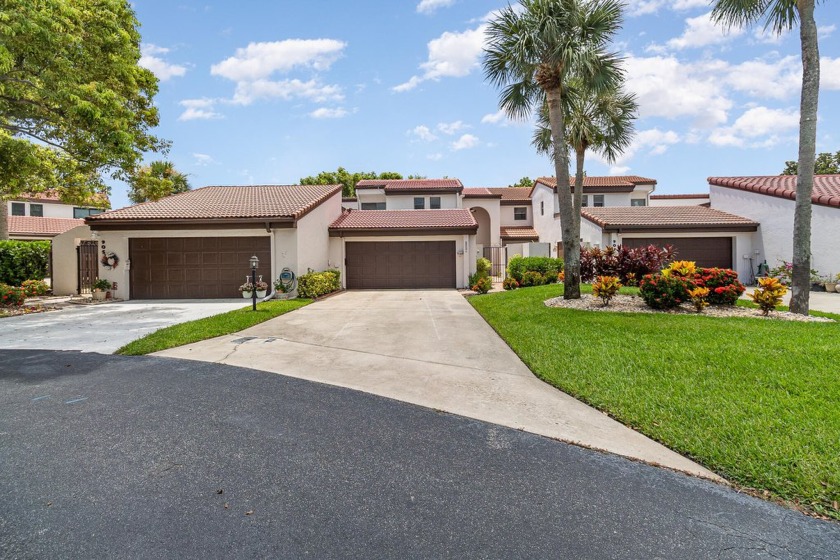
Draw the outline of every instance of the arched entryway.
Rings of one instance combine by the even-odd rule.
[[[474,218],[478,224],[478,229],[476,235],[476,241],[477,245],[486,247],[491,245],[491,221],[489,213],[484,208],[478,207],[474,207],[469,210],[472,212]]]

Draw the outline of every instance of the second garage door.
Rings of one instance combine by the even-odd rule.
[[[732,251],[732,237],[708,237],[706,238],[626,238],[621,241],[623,245],[630,248],[637,247],[645,247],[652,244],[660,247],[671,244],[676,250],[676,259],[680,260],[695,261],[698,267],[707,267],[732,268],[733,264]]]
[[[405,242],[346,242],[346,280],[348,289],[396,289],[419,288],[456,288],[456,250],[454,241],[407,241]]]
[[[241,297],[238,288],[250,273],[249,260],[253,254],[261,260],[257,272],[269,283],[271,278],[270,237],[259,237],[155,238],[133,238],[129,240],[130,270],[130,290],[132,299],[208,299]]]

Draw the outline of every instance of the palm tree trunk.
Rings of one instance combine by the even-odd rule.
[[[574,207],[569,178],[569,165],[565,126],[560,88],[546,89],[546,97],[549,113],[549,121],[554,149],[553,154],[561,223],[564,265],[564,299],[580,299],[580,254],[579,231],[575,229],[576,221],[574,215]]]
[[[815,164],[817,115],[819,91],[820,67],[817,29],[814,17],[814,0],[799,0],[797,4],[800,18],[800,34],[803,74],[800,110],[799,155],[794,218],[792,291],[790,310],[795,313],[807,315],[809,310],[809,300],[811,257],[811,236],[812,196]]]
[[[575,186],[573,199],[574,207],[575,229],[575,233],[578,238],[578,245],[580,245],[580,228],[582,201],[584,178],[585,148],[576,149],[576,163]]]
[[[0,197],[0,240],[9,240],[8,219],[8,202],[5,197]]]

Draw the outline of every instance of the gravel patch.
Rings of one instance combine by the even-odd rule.
[[[580,299],[566,300],[561,297],[545,300],[544,304],[549,307],[576,309],[590,311],[599,311],[637,313],[682,314],[698,315],[691,304],[684,304],[672,310],[655,310],[647,306],[641,297],[621,294],[614,297],[608,306],[604,306],[602,300],[589,294],[583,294]],[[832,319],[813,316],[805,316],[788,312],[773,312],[767,317],[763,316],[761,310],[735,306],[707,306],[700,315],[716,317],[743,317],[770,320],[781,320],[805,322],[836,322]]]

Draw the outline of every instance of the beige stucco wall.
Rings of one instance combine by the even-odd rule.
[[[500,205],[500,226],[532,226],[534,215],[531,200],[514,206],[506,205]],[[514,220],[514,208],[526,208],[526,220]]]
[[[389,194],[386,198],[386,210],[414,210],[414,198],[423,198],[425,202],[425,209],[430,209],[430,197],[439,197],[441,200],[441,209],[455,209],[460,207],[460,195],[453,193],[444,193],[440,194],[435,194],[401,195]]]
[[[501,246],[500,231],[501,219],[499,199],[475,199],[469,198],[462,200],[463,208],[471,209],[472,208],[482,208],[488,213],[490,220],[490,241],[489,245],[494,246]]]
[[[57,295],[67,295],[76,294],[78,289],[78,264],[76,248],[81,240],[91,239],[91,232],[88,226],[79,226],[52,238],[52,276],[51,280],[53,293]]]
[[[297,268],[292,270],[298,275],[305,274],[307,270],[320,271],[326,270],[329,266],[329,252],[330,240],[328,226],[341,215],[341,194],[337,193],[310,212],[297,222]]]

